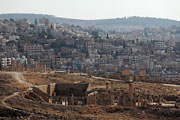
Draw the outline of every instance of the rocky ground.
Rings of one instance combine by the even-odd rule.
[[[126,108],[114,106],[65,106],[46,103],[42,102],[38,102],[23,98],[20,94],[25,91],[30,87],[23,82],[17,81],[15,77],[11,74],[4,73],[0,73],[0,119],[23,119],[32,120],[36,119],[41,120],[49,119],[56,120],[54,119],[73,120],[112,120],[157,120],[161,119],[163,120],[180,119],[180,109],[176,108],[166,109],[168,108],[149,107],[148,109]],[[92,89],[101,88],[105,88],[106,79],[96,79],[89,76],[69,74],[64,74],[60,75],[54,74],[24,73],[24,78],[26,81],[35,85],[40,85],[57,82],[61,83],[64,82],[90,82]],[[171,87],[160,84],[137,82],[133,84],[136,91],[142,91],[147,94],[165,95],[178,96],[180,95],[180,88],[176,87]],[[115,81],[115,88],[121,89],[128,90],[128,84],[122,83],[124,82],[119,82]],[[3,100],[14,93],[18,94],[5,100],[5,104],[3,104]]]
[[[90,83],[90,87],[93,89],[98,88],[105,88],[105,83],[106,83],[108,79],[98,79],[88,76],[77,74],[78,75],[70,74],[64,74],[60,75],[54,74],[47,74],[29,73],[24,73],[24,78],[29,82],[36,85],[42,85],[55,82],[57,83],[78,82],[86,82]],[[158,95],[164,95],[162,94],[178,96],[180,95],[180,87],[166,86],[162,84],[156,83],[158,84],[154,83],[138,82],[134,82],[133,84],[136,91],[141,91],[147,94]],[[127,91],[128,89],[128,84],[127,84],[122,81],[114,81],[114,87],[118,89],[122,89]]]

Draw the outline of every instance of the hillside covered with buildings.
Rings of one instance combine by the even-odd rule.
[[[180,62],[179,58],[180,52],[179,45],[180,47],[180,27],[176,26],[153,28],[145,28],[142,30],[137,30],[130,32],[106,32],[91,26],[86,28],[74,25],[54,23],[44,17],[40,19],[35,19],[34,23],[32,23],[27,19],[21,19],[17,20],[11,19],[9,20],[5,19],[0,21],[0,47],[1,69],[9,70],[13,60],[16,68],[16,63],[17,61],[27,69],[27,65],[33,67],[38,63],[45,66],[47,70],[66,70],[76,72],[80,72],[102,76],[110,76],[121,73],[123,69],[128,68],[131,74],[136,75],[142,70],[145,70],[146,76],[156,79],[162,78],[164,80],[175,80],[180,78]]]

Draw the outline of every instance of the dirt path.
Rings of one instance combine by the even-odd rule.
[[[23,84],[28,85],[26,86],[32,87],[33,85],[25,80],[22,73],[16,72],[3,72],[3,73],[11,75],[14,79],[15,80],[20,83]],[[2,100],[2,104],[7,108],[15,110],[17,110],[13,108],[7,104],[6,105],[6,100],[7,100],[13,97],[18,95],[23,92],[25,92],[23,91],[21,92],[16,92],[9,96],[7,96]]]
[[[4,72],[7,74],[11,75],[17,82],[28,85],[30,87],[32,87],[34,85],[30,83],[25,80],[23,74],[19,72]]]
[[[117,79],[113,79],[101,77],[91,76],[91,78],[96,79],[102,80],[113,81],[119,82],[121,80]],[[84,73],[69,73],[67,74],[74,75],[79,75],[88,76],[88,74]]]
[[[16,92],[11,95],[6,97],[2,100],[2,103],[6,108],[15,110],[17,110],[11,107],[7,104],[6,103],[5,101],[15,96],[19,95],[20,92]]]
[[[3,73],[11,75],[14,79],[15,80],[20,83],[24,85],[27,85],[29,88],[33,86],[34,85],[30,83],[25,80],[23,74],[18,72],[3,72]],[[11,95],[5,97],[2,101],[2,103],[4,106],[5,107],[12,110],[22,112],[27,113],[27,111],[23,111],[23,110],[16,109],[12,107],[6,103],[7,100],[12,98],[13,97],[17,96],[21,93],[26,92],[24,91],[20,92],[16,92]],[[28,113],[30,114],[28,118],[26,119],[29,120],[30,120],[33,115],[33,113]]]

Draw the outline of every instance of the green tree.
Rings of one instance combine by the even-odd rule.
[[[97,31],[92,31],[91,35],[92,35],[94,39],[100,38],[99,37],[99,32]]]

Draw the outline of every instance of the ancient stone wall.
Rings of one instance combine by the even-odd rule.
[[[53,95],[56,84],[54,82],[53,84],[45,85],[38,86],[39,89],[43,92],[49,95],[50,96],[52,96]]]

